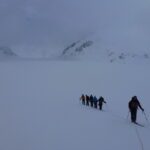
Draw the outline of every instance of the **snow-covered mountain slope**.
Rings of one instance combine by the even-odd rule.
[[[120,47],[114,46],[115,47],[105,44],[105,42],[101,39],[100,35],[98,35],[86,39],[75,42],[74,42],[65,48],[62,52],[61,56],[65,58],[73,57],[81,59],[100,60],[98,61],[104,60],[102,61],[115,62],[124,62],[133,61],[131,62],[138,61],[143,61],[150,62],[150,50],[141,50],[125,49]]]
[[[9,47],[0,47],[0,59],[5,58],[12,58],[12,57],[16,58],[17,57],[16,53],[12,51]]]
[[[145,125],[144,129],[130,123],[130,116],[128,116],[128,102],[134,94],[135,96],[136,94],[145,110],[146,115],[150,120],[150,103],[149,99],[150,95],[149,89],[150,89],[149,79],[150,75],[149,65],[125,64],[92,62],[74,61],[5,61],[0,63],[0,114],[0,149],[3,150],[81,150],[135,150],[149,150],[150,146],[149,137],[150,139],[150,125],[140,110],[138,110],[138,116],[137,121]],[[93,108],[82,105],[79,99],[82,93],[90,95],[103,96],[108,104],[103,106],[103,111],[100,111]]]
[[[25,47],[18,47],[13,49],[13,52],[10,48],[4,47],[0,47],[0,59],[5,58],[17,57],[18,55],[20,58],[41,59],[69,59],[88,60],[106,62],[114,63],[115,62],[123,63],[134,62],[146,62],[150,63],[150,51],[148,50],[132,50],[114,47],[104,44],[99,35],[93,37],[87,38],[83,40],[79,40],[70,44],[63,49],[61,46],[60,50],[56,50],[51,48],[43,47],[43,49],[36,47],[30,47],[27,51]]]

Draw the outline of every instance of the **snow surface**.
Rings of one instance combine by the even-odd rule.
[[[49,61],[51,60],[29,61],[21,60],[19,61],[1,61],[0,64],[0,115],[0,149],[3,150],[101,150],[142,150],[142,143],[145,150],[150,150],[150,145],[149,141],[150,135],[150,125],[140,110],[138,112],[138,122],[144,124],[145,128],[136,126],[130,123],[130,117],[127,118],[128,112],[128,102],[133,95],[137,95],[149,120],[150,109],[149,108],[150,103],[149,99],[150,95],[149,91],[150,87],[149,79],[150,75],[149,64],[131,63],[127,64],[111,63],[105,63],[97,61],[61,61]],[[97,110],[87,106],[83,106],[79,100],[82,93],[90,95],[103,96],[107,102],[102,111]]]

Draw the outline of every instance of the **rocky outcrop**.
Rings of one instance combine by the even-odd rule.
[[[8,47],[0,47],[0,56],[5,56],[8,57],[6,56],[11,57],[14,56],[12,57],[18,56]]]
[[[78,41],[73,43],[67,47],[63,50],[62,55],[64,56],[68,55],[66,56],[74,56],[79,55],[82,51],[83,53],[85,49],[86,51],[86,48],[90,47],[93,43],[93,41],[88,40],[86,41],[82,41],[84,42]]]

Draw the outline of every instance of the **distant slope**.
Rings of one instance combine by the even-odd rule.
[[[17,57],[17,54],[14,52],[13,52],[11,48],[7,47],[0,47],[0,58],[14,57]]]
[[[92,46],[93,42],[93,41],[88,40],[86,41],[81,42],[79,41],[75,42],[70,45],[63,50],[62,55],[76,55],[81,53],[89,47]]]
[[[136,60],[137,61],[139,60],[150,61],[150,52],[148,51],[140,50],[142,51],[128,50],[124,50],[124,48],[120,49],[121,48],[113,48],[106,45],[100,40],[98,40],[98,37],[93,37],[85,40],[81,40],[76,42],[71,43],[70,45],[66,46],[62,52],[61,56],[65,58],[73,58],[71,57],[83,59],[98,60],[102,60],[112,62],[120,61],[123,62],[132,61]]]

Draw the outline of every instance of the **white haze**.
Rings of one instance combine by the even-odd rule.
[[[19,52],[26,51],[40,51],[40,50],[56,52],[63,49],[66,46],[72,42],[89,37],[94,34],[98,34],[101,39],[100,44],[114,49],[141,50],[149,50],[150,45],[150,41],[149,37],[150,33],[150,28],[149,30],[150,22],[149,18],[150,12],[150,2],[147,0],[112,0],[75,0],[30,0],[0,0],[0,46],[7,46],[15,49]]]

